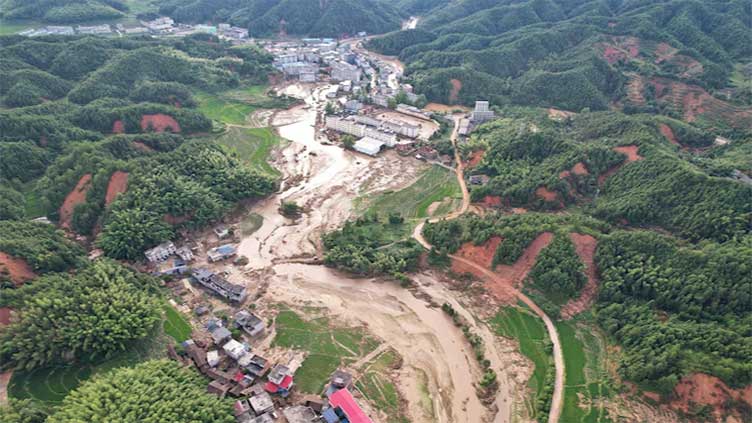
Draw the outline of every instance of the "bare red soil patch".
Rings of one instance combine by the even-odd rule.
[[[614,151],[621,153],[627,156],[626,161],[613,167],[605,172],[598,176],[598,184],[601,185],[606,181],[606,179],[618,171],[624,165],[631,162],[637,161],[642,159],[643,157],[638,154],[639,147],[635,145],[628,145],[626,146],[618,146],[613,148]]]
[[[140,123],[142,131],[146,131],[150,129],[156,132],[163,132],[168,130],[176,133],[182,131],[177,121],[171,116],[164,114],[152,114],[150,115],[143,115]]]
[[[463,244],[456,254],[458,256],[465,258],[478,264],[486,268],[490,268],[497,249],[503,238],[496,236],[494,236],[481,245],[475,245],[474,243],[470,242]]]
[[[457,79],[451,79],[450,82],[452,86],[452,87],[449,94],[448,101],[451,104],[456,103],[458,100],[459,93],[463,86],[461,81]]]
[[[500,265],[493,269],[497,277],[492,281],[488,280],[478,269],[462,261],[471,261],[480,265],[484,265],[464,256],[458,256],[452,259],[452,271],[456,273],[469,273],[482,280],[485,280],[485,287],[490,292],[501,302],[506,303],[513,303],[516,299],[515,291],[510,289],[520,285],[534,265],[537,257],[541,250],[547,246],[553,239],[553,234],[549,232],[544,232],[534,239],[520,257],[513,265]]]
[[[687,412],[694,406],[699,405],[701,406],[706,405],[713,407],[713,413],[717,421],[721,421],[725,413],[724,406],[731,401],[743,401],[752,407],[752,385],[748,386],[744,389],[735,390],[730,388],[721,380],[717,377],[701,373],[694,373],[681,379],[674,389],[674,395],[675,399],[671,401],[670,406],[675,409]]]
[[[493,207],[497,208],[502,206],[503,205],[503,201],[501,197],[497,196],[486,195],[483,199],[481,203],[483,205],[487,207]]]
[[[107,189],[105,199],[105,204],[108,205],[112,203],[119,194],[123,193],[127,190],[129,173],[118,170],[113,173],[110,178]]]
[[[623,51],[619,50],[613,46],[609,45],[606,45],[603,52],[603,58],[610,64],[614,64],[618,62],[626,59],[627,55]]]
[[[25,282],[34,278],[36,275],[32,269],[25,260],[11,256],[3,252],[0,252],[0,274],[5,275],[17,286],[21,285]]]
[[[561,308],[561,315],[564,319],[568,319],[580,313],[589,308],[597,294],[598,286],[597,270],[594,258],[595,252],[597,245],[597,241],[593,236],[576,233],[570,233],[570,237],[575,247],[578,256],[585,266],[585,272],[587,277],[587,281],[580,294],[579,298],[571,300]]]
[[[112,133],[117,134],[121,134],[125,132],[124,124],[122,120],[117,120],[113,122],[112,129]]]
[[[0,307],[0,327],[9,325],[11,320],[11,309],[7,307]]]
[[[573,167],[571,171],[573,174],[578,175],[585,175],[589,174],[589,173],[586,167],[583,162],[577,162]]]
[[[662,135],[671,143],[678,146],[681,146],[679,142],[678,142],[672,129],[667,125],[663,123],[659,125],[659,129]]]
[[[691,123],[701,117],[713,121],[721,121],[738,128],[748,128],[752,126],[752,108],[737,106],[713,96],[701,87],[663,78],[654,78],[649,81],[655,88],[656,95],[659,102],[667,105],[682,114],[684,120]]]
[[[536,196],[537,196],[542,199],[549,202],[553,202],[557,200],[558,196],[559,195],[555,192],[550,190],[544,186],[542,186],[537,188],[535,192]]]
[[[90,184],[92,176],[91,174],[85,174],[80,179],[74,188],[66,197],[59,210],[59,222],[62,227],[68,229],[70,228],[71,220],[75,206],[85,201],[87,192],[90,187]]]
[[[470,160],[466,163],[466,167],[471,168],[477,166],[482,160],[485,153],[485,151],[483,150],[475,150],[477,151],[473,151],[470,157]]]
[[[528,212],[528,210],[524,208],[511,208],[511,213],[514,214],[524,214]]]

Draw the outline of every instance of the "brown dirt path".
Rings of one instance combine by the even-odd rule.
[[[528,297],[495,273],[474,262],[455,255],[449,255],[453,262],[457,262],[480,275],[496,289],[502,298],[514,297],[521,301],[543,320],[552,343],[555,369],[554,389],[548,423],[558,423],[562,411],[564,387],[565,367],[562,349],[557,330],[553,322],[544,311]],[[451,139],[454,146],[457,162],[456,172],[463,194],[463,205],[457,212],[448,214],[445,219],[450,220],[462,216],[469,208],[469,192],[464,180],[464,169],[456,146],[456,142],[459,125],[459,117],[454,118],[455,125]],[[530,260],[534,261],[538,254],[552,239],[554,235],[545,233],[538,236],[518,261],[518,263],[526,263]],[[422,233],[425,222],[421,222],[413,231],[413,238],[429,251],[433,246],[425,239]],[[516,277],[526,276],[532,265],[525,272],[521,264]]]
[[[126,192],[128,184],[128,180],[129,174],[126,172],[118,170],[113,173],[110,178],[107,189],[105,199],[105,204],[110,205],[115,199],[119,194]]]
[[[597,268],[595,263],[594,256],[597,245],[597,240],[589,234],[570,233],[570,237],[575,247],[577,254],[586,267],[587,283],[583,288],[579,297],[568,302],[561,308],[561,315],[563,319],[569,319],[589,308],[597,294],[598,286]]]
[[[85,174],[80,179],[74,188],[66,197],[59,209],[59,220],[60,224],[63,228],[70,229],[70,226],[74,208],[78,204],[83,203],[86,199],[86,195],[90,186],[92,175],[90,174]]]

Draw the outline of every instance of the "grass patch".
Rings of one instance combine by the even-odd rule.
[[[608,395],[607,375],[603,363],[602,349],[594,328],[586,324],[579,324],[568,322],[557,322],[556,324],[562,346],[566,370],[564,400],[561,421],[590,423],[609,422],[606,410],[602,407],[592,406],[594,400]]]
[[[247,128],[229,127],[225,133],[216,139],[218,143],[237,153],[238,157],[245,163],[258,171],[271,176],[278,177],[282,174],[268,162],[272,149],[280,144],[281,138],[270,128]]]
[[[450,203],[455,199],[461,199],[461,191],[455,174],[442,167],[433,165],[421,177],[408,187],[398,191],[389,191],[381,194],[371,199],[361,199],[360,204],[367,212],[379,213],[384,215],[395,212],[400,214],[407,219],[422,219],[428,217],[428,209],[431,204],[448,198]],[[444,207],[441,211],[445,213],[452,210],[448,207]],[[437,210],[436,216],[440,215]]]
[[[198,110],[213,120],[228,124],[241,125],[246,124],[246,117],[256,109],[256,107],[240,101],[229,99],[223,96],[206,93],[198,93],[193,96],[198,103]]]
[[[379,345],[378,341],[366,333],[363,328],[353,328],[337,327],[331,324],[328,318],[323,317],[307,320],[294,311],[287,309],[282,309],[275,320],[276,336],[273,342],[273,346],[305,351],[309,353],[301,367],[296,373],[296,385],[302,392],[314,394],[321,393],[331,374],[341,365],[354,362],[374,349]]]
[[[400,360],[399,355],[392,350],[386,350],[371,361],[365,364],[362,370],[362,375],[355,384],[356,388],[378,409],[382,411],[388,416],[387,422],[392,423],[398,423],[409,422],[406,416],[403,415],[400,409],[400,399],[399,394],[394,384],[385,376]]]
[[[8,35],[15,34],[24,30],[38,27],[43,25],[39,22],[35,21],[12,21],[4,20],[0,19],[0,35]]]
[[[239,226],[241,233],[244,237],[252,234],[256,232],[263,224],[263,216],[256,213],[251,212],[240,222]]]
[[[24,186],[22,192],[25,199],[25,209],[24,214],[27,219],[31,219],[47,215],[43,204],[39,191],[35,189],[36,184],[33,181]]]
[[[553,366],[552,348],[545,329],[543,321],[524,309],[516,307],[504,307],[489,321],[498,335],[517,340],[520,346],[520,352],[533,362],[534,370],[528,384],[534,393],[533,401],[528,403],[529,411],[534,412],[533,403],[544,394],[544,390],[546,383],[546,375]]]
[[[165,318],[163,322],[163,328],[165,333],[179,343],[184,341],[190,338],[192,331],[192,327],[184,315],[169,304],[165,304],[164,307]]]

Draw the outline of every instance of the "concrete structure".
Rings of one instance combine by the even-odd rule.
[[[165,260],[177,251],[173,242],[168,241],[150,249],[145,251],[145,255],[148,261],[154,263],[161,262]]]
[[[333,81],[342,81],[349,80],[357,83],[360,79],[363,72],[357,67],[345,62],[331,62],[331,77]]]
[[[212,341],[217,345],[223,345],[231,339],[232,335],[230,331],[226,328],[220,326],[211,331]]]
[[[397,142],[397,134],[393,132],[375,128],[371,127],[367,127],[365,131],[365,138],[369,138],[384,143],[388,147],[393,147]]]
[[[360,124],[352,119],[348,119],[332,116],[326,116],[326,127],[334,130],[340,132],[346,133],[357,137],[361,137],[365,136],[366,125]]]
[[[192,276],[195,281],[215,292],[217,294],[231,301],[242,302],[245,298],[247,294],[246,289],[244,286],[234,284],[226,280],[208,269],[203,268],[193,269]]]
[[[209,262],[214,262],[221,261],[236,255],[237,250],[233,245],[225,244],[211,249],[207,253],[207,257]]]
[[[101,34],[108,34],[112,33],[112,29],[111,29],[110,25],[104,24],[103,25],[85,26],[78,26],[76,31],[80,34],[94,34],[92,35]]]
[[[481,123],[492,119],[495,117],[495,113],[489,109],[489,101],[476,101],[474,109],[471,114],[471,118],[470,118],[473,123]]]
[[[385,144],[381,141],[373,139],[374,138],[364,137],[359,140],[354,144],[353,148],[357,151],[368,155],[373,156],[377,155]]]
[[[251,407],[256,415],[261,415],[265,413],[273,411],[274,407],[273,401],[270,395],[266,391],[261,393],[253,396],[248,400]]]
[[[246,332],[249,336],[254,337],[261,335],[265,332],[266,324],[257,316],[244,310],[242,310],[235,314],[234,320],[235,326]]]
[[[462,118],[459,122],[458,135],[465,136],[469,135],[470,131],[471,131],[470,120],[466,118]]]
[[[141,22],[143,26],[149,29],[152,33],[161,34],[170,33],[174,31],[174,20],[169,17],[161,17],[151,21]]]
[[[329,396],[330,404],[338,416],[346,418],[349,423],[373,423],[371,420],[357,403],[348,389],[341,389]]]
[[[431,118],[430,114],[423,111],[417,107],[405,104],[398,104],[395,110],[400,113],[410,116],[426,120],[430,120]]]
[[[248,352],[244,346],[239,342],[233,339],[228,340],[222,347],[226,354],[234,360],[238,361],[242,357]]]

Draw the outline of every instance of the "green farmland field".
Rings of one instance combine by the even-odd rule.
[[[279,145],[282,139],[270,128],[247,128],[229,127],[227,131],[216,139],[216,142],[236,152],[241,160],[255,169],[268,175],[278,177],[281,173],[271,165],[268,161],[269,156],[273,148]]]
[[[294,311],[287,309],[282,309],[277,317],[275,323],[277,333],[272,345],[287,348],[304,351],[309,353],[295,376],[295,384],[299,390],[306,393],[317,394],[321,393],[331,374],[341,365],[352,363],[372,351],[379,345],[379,341],[370,336],[361,328],[345,328],[332,326],[328,318],[322,316],[308,321]]]
[[[433,215],[437,215],[451,211],[461,200],[461,191],[454,173],[437,165],[433,165],[417,180],[409,186],[399,191],[390,191],[380,194],[374,198],[360,199],[360,207],[366,209],[367,212],[376,212],[380,214],[398,213],[407,219],[422,219],[428,217],[429,206],[436,202],[442,202]]]

